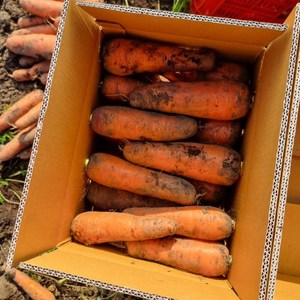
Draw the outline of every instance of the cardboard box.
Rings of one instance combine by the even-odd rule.
[[[49,73],[42,110],[11,246],[6,266],[18,265],[22,268],[98,286],[149,299],[251,299],[265,299],[269,280],[269,272],[280,189],[280,184],[290,112],[294,97],[293,93],[296,63],[298,55],[299,23],[299,11],[297,7],[284,24],[273,24],[207,17],[117,6],[83,1],[76,4],[74,0],[66,0]],[[121,34],[190,46],[206,46],[216,49],[226,58],[248,63],[253,66],[253,89],[255,93],[254,106],[247,120],[242,149],[243,165],[242,175],[235,188],[230,214],[236,221],[236,230],[228,244],[234,261],[226,279],[206,278],[154,263],[131,258],[119,251],[108,246],[88,247],[70,241],[70,225],[74,216],[85,209],[84,197],[86,180],[85,163],[94,148],[94,136],[89,126],[89,119],[92,109],[99,104],[98,89],[102,70],[99,54],[106,37],[114,34]]]

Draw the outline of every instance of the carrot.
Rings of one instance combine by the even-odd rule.
[[[56,35],[42,34],[29,34],[25,35],[12,35],[8,37],[6,41],[6,45],[7,49],[16,54],[21,55],[37,58],[43,58],[47,60],[51,60],[52,54],[54,50]],[[41,1],[42,3],[50,1],[50,0],[45,1]]]
[[[106,42],[102,53],[102,57],[104,68],[113,74],[122,76],[148,72],[158,73],[170,71],[200,70],[207,71],[213,69],[216,60],[214,51],[210,49],[204,48],[193,50],[184,49],[175,45],[161,43],[157,42],[137,40],[125,38],[115,38]]]
[[[53,26],[57,29],[56,30],[58,29],[61,18],[60,16],[59,16],[55,18],[53,22]]]
[[[154,207],[165,207],[173,205],[170,201],[164,201],[164,200],[152,197],[140,195],[127,191],[109,187],[99,184],[93,181],[88,188],[87,197],[88,202],[92,204],[96,209],[104,211],[122,211],[127,208],[132,207],[147,207],[145,206]]]
[[[134,193],[163,199],[176,203],[184,205],[191,205],[195,204],[197,200],[196,193],[194,186],[187,181],[179,177],[151,170],[138,166],[112,155],[104,153],[95,153],[90,156],[86,171],[88,177],[92,180],[100,184]]]
[[[110,242],[127,241],[137,241],[149,239],[154,239],[171,235],[173,235],[178,225],[176,221],[167,218],[146,216],[136,216],[120,212],[103,212],[89,211],[78,214],[73,220],[71,226],[71,236],[78,242],[88,245],[90,245]]]
[[[22,8],[27,12],[31,14],[45,18],[55,18],[59,16],[60,16],[62,10],[63,4],[62,2],[49,0],[39,1],[41,0],[20,0],[19,3]]]
[[[48,77],[48,72],[47,72],[45,73],[44,73],[39,76],[39,81],[40,79],[41,84],[46,85]]]
[[[144,259],[164,264],[176,268],[196,274],[204,276],[213,277],[224,276],[228,271],[231,264],[231,257],[228,248],[224,245],[217,242],[205,241],[179,237],[165,237],[165,238],[142,241],[125,242],[128,255],[135,258]]]
[[[22,56],[20,57],[18,62],[20,66],[25,68],[30,67],[37,63],[41,62],[44,59],[40,58],[36,58],[24,56]]]
[[[43,91],[40,89],[36,89],[22,97],[10,106],[0,117],[0,132],[2,132],[7,129],[15,123],[17,119],[18,119],[25,114],[32,108],[37,104],[42,101],[43,97]]]
[[[56,33],[56,28],[51,24],[39,24],[41,25],[36,25],[20,29],[16,30],[15,30],[10,34],[13,35],[18,35],[37,34],[50,34],[55,35]],[[47,1],[49,0],[44,0]]]
[[[50,61],[48,60],[44,60],[40,62],[35,64],[31,67],[26,69],[18,69],[14,71],[13,70],[12,77],[16,82],[32,81],[36,79],[42,75],[43,73],[47,73],[49,70],[50,65]]]
[[[0,163],[11,159],[15,157],[22,151],[28,147],[32,145],[35,136],[36,130],[36,125],[32,125],[32,126],[26,128],[22,130],[17,134],[8,143],[4,145],[0,148]]]
[[[197,142],[221,145],[231,147],[235,146],[241,137],[242,133],[242,124],[240,120],[232,120],[226,121],[220,120],[201,119],[199,122],[198,130],[194,137]]]
[[[129,95],[133,90],[146,84],[145,82],[126,76],[118,76],[109,74],[105,76],[102,82],[101,89],[102,94],[107,98],[110,100],[127,100]]]
[[[222,199],[224,199],[225,195],[226,195],[227,191],[226,187],[222,185],[209,183],[204,181],[194,180],[190,179],[189,182],[192,183],[195,188],[198,195],[199,195],[198,199],[198,203],[201,205],[212,205],[214,206],[219,204]]]
[[[22,29],[23,28],[25,28],[33,26],[45,24],[46,22],[45,18],[35,15],[27,15],[29,16],[24,16],[19,18],[17,22],[18,27]]]
[[[14,126],[20,130],[25,128],[29,126],[37,123],[40,113],[42,105],[42,102],[40,102],[38,103],[26,113],[18,119],[15,121]]]
[[[240,82],[247,83],[249,79],[249,69],[244,65],[240,63],[230,62],[224,61],[217,64],[216,68],[208,72],[195,71],[177,72],[169,72],[161,74],[166,78],[171,81],[180,81],[189,82],[203,80],[231,80]]]
[[[127,142],[123,149],[123,154],[125,159],[135,164],[171,173],[189,178],[216,184],[225,185],[231,185],[237,181],[240,175],[241,169],[241,157],[238,152],[230,148],[214,145],[186,142],[161,143]]]
[[[93,131],[103,136],[118,139],[141,140],[164,141],[172,141],[186,139],[194,135],[197,130],[197,121],[189,117],[177,115],[174,116],[161,113],[145,111],[128,107],[116,106],[100,106],[93,111],[91,117],[91,127]]]
[[[172,219],[176,221],[179,225],[174,234],[196,239],[216,241],[218,240],[222,240],[229,237],[235,229],[235,223],[229,215],[221,209],[209,206],[183,206],[181,207],[134,207],[126,209],[122,212],[140,216],[158,216]]]
[[[30,158],[32,150],[32,146],[30,146],[20,152],[17,156],[19,158],[23,160],[26,160]]]
[[[150,84],[140,88],[135,89],[129,96],[129,102],[132,107],[139,108],[186,115],[200,118],[204,118],[220,120],[232,120],[244,117],[248,112],[250,108],[250,92],[248,86],[242,83],[238,82],[222,80],[216,81],[182,82],[167,82]]]
[[[27,295],[33,300],[55,300],[55,296],[46,288],[44,287],[38,282],[34,280],[27,275],[23,272],[15,268],[12,268],[5,270],[5,274],[9,279],[14,281],[18,286],[22,288]]]

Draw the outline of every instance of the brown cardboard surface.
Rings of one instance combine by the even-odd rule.
[[[292,276],[287,275],[278,273],[278,276],[276,284],[276,288],[275,293],[274,300],[299,300],[300,298],[300,277]]]
[[[51,270],[72,276],[91,279],[95,284],[109,283],[116,289],[123,286],[129,292],[135,290],[177,299],[199,299],[200,294],[205,299],[258,299],[261,295],[261,277],[262,267],[268,268],[268,248],[272,243],[272,222],[276,212],[276,197],[279,186],[275,185],[279,171],[276,159],[282,153],[278,151],[279,131],[284,137],[284,128],[281,123],[284,107],[288,107],[289,100],[286,96],[288,72],[292,42],[292,29],[283,30],[285,26],[273,28],[246,26],[246,23],[230,24],[213,23],[212,21],[199,21],[150,16],[136,13],[131,15],[99,8],[84,8],[92,17],[80,8],[74,5],[75,0],[71,0],[66,17],[61,20],[64,26],[52,83],[41,133],[33,167],[33,171],[25,205],[13,259],[14,266],[22,261],[24,267]],[[119,27],[125,29],[128,35],[179,43],[183,45],[212,47],[230,57],[251,63],[255,62],[255,99],[254,106],[247,121],[242,152],[243,160],[243,168],[241,180],[237,184],[230,213],[236,220],[236,231],[229,243],[233,259],[232,267],[227,279],[208,279],[149,262],[139,261],[103,247],[96,248],[88,247],[69,242],[48,253],[44,252],[55,247],[69,236],[70,223],[75,215],[84,209],[83,198],[85,180],[84,163],[92,151],[94,141],[88,120],[96,100],[100,74],[99,59],[99,49],[102,32],[93,18],[97,17],[105,27],[105,22],[111,21],[117,26],[110,26],[106,33],[119,31]]]

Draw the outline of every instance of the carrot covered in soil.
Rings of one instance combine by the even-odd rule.
[[[148,260],[160,263],[179,269],[203,276],[213,277],[224,276],[228,271],[232,260],[227,247],[221,243],[208,241],[204,241],[180,237],[165,237],[165,238],[125,243],[127,252],[129,256],[136,258]]]
[[[166,82],[150,84],[140,88],[135,89],[129,96],[129,102],[132,107],[171,113],[181,114],[194,117],[221,120],[230,120],[239,119],[245,116],[248,112],[250,108],[250,92],[248,86],[242,83],[226,80],[220,80],[216,81],[180,82]]]
[[[28,68],[42,61],[43,60],[45,59],[41,58],[36,58],[24,56],[22,56],[20,57],[18,62],[21,67]]]
[[[216,144],[231,147],[235,146],[241,137],[242,133],[242,124],[240,120],[231,120],[227,121],[219,120],[201,119],[199,121],[198,130],[193,139],[198,142],[203,143]]]
[[[38,0],[20,0],[19,3],[22,8],[27,12],[31,14],[45,18],[55,18],[61,15],[62,7],[63,7],[63,3],[59,1],[47,0],[42,1]]]
[[[187,205],[192,205],[196,203],[197,199],[196,191],[193,185],[187,181],[179,177],[155,171],[133,164],[113,155],[102,153],[94,153],[90,158],[86,170],[87,176],[92,180],[100,184],[138,194],[164,199],[178,204]]]
[[[19,35],[36,34],[50,34],[55,35],[56,33],[56,29],[54,25],[50,24],[39,24],[41,25],[36,25],[20,29],[16,30],[15,30],[10,34],[13,35]],[[47,1],[49,0],[44,0]]]
[[[178,226],[177,222],[171,219],[159,217],[143,216],[136,216],[120,212],[103,212],[89,211],[78,214],[73,220],[71,226],[71,236],[78,242],[88,245],[111,242],[126,241],[137,241],[149,239],[153,239],[173,235]]]
[[[115,38],[106,42],[102,54],[104,68],[112,74],[123,76],[147,72],[158,73],[172,71],[178,71],[197,70],[208,71],[213,69],[215,65],[216,56],[214,51],[210,49],[204,48],[193,50],[188,50],[174,45],[148,41],[137,40],[125,38]]]
[[[136,207],[125,209],[124,212],[140,216],[158,216],[172,219],[179,223],[179,227],[176,229],[175,234],[196,239],[216,241],[218,240],[222,240],[229,237],[235,229],[235,223],[227,213],[221,209],[215,207],[205,206],[183,206],[181,207],[142,207],[140,208]]]
[[[43,74],[48,72],[50,67],[50,61],[48,60],[44,60],[40,62],[33,65],[32,67],[24,69],[18,69],[14,71],[13,70],[12,77],[16,82],[32,81],[38,78]]]
[[[35,89],[22,97],[14,103],[5,111],[3,113],[0,117],[0,132],[3,132],[15,123],[17,119],[18,119],[24,115],[31,109],[39,103],[42,102],[43,96],[43,90],[39,89]]]
[[[118,106],[100,106],[93,111],[91,117],[91,128],[97,133],[103,136],[116,139],[142,140],[157,141],[172,141],[186,139],[194,135],[197,130],[197,121],[194,119],[189,117],[178,115],[169,115],[161,113],[145,111],[128,107]]]
[[[93,205],[96,209],[104,211],[122,211],[127,208],[134,207],[157,207],[176,206],[172,202],[152,197],[137,194],[123,190],[113,188],[99,184],[93,181],[88,188],[87,197],[88,202]]]
[[[45,24],[47,23],[47,20],[43,17],[42,17],[35,15],[27,15],[29,16],[24,16],[19,18],[17,22],[18,27],[21,29],[33,26]]]
[[[17,119],[13,125],[20,130],[30,126],[37,123],[40,113],[42,105],[42,102],[40,102],[38,103],[26,113],[18,119]]]
[[[6,45],[7,49],[16,54],[26,56],[37,58],[43,58],[47,60],[51,60],[54,49],[56,39],[56,35],[42,34],[29,34],[25,35],[12,35],[8,37],[6,41]],[[40,1],[43,3],[48,1]]]
[[[33,300],[54,300],[56,299],[54,295],[46,288],[44,287],[39,283],[31,278],[23,272],[15,268],[10,268],[5,271],[5,274],[9,279],[14,281],[18,286],[22,288],[27,295]]]
[[[138,165],[155,169],[189,178],[216,184],[225,185],[231,185],[239,179],[241,171],[241,155],[236,151],[227,147],[215,145],[186,142],[161,143],[127,142],[123,149],[123,154],[126,160]]]
[[[219,62],[216,67],[212,70],[208,72],[195,71],[177,72],[173,72],[163,73],[162,75],[170,81],[174,82],[179,81],[189,82],[193,81],[206,80],[231,80],[246,83],[249,79],[249,69],[244,65],[240,63],[230,62],[225,61],[223,62]]]
[[[118,76],[110,74],[109,74],[104,77],[101,87],[101,92],[104,96],[110,100],[120,100],[127,101],[128,99],[129,94],[136,88],[144,86],[146,83],[144,82],[131,77],[125,76]]]
[[[6,144],[0,147],[0,163],[6,161],[15,157],[22,151],[28,147],[32,145],[35,135],[36,131],[36,127],[37,126],[33,125],[31,126],[26,128],[22,130],[17,134]]]

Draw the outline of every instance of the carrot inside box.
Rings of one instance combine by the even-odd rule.
[[[55,51],[52,58],[40,121],[30,163],[7,264],[84,283],[98,286],[145,298],[199,299],[199,295],[206,299],[264,299],[271,279],[270,274],[272,250],[279,242],[274,239],[277,215],[283,213],[278,206],[288,128],[293,119],[289,114],[294,104],[294,92],[298,54],[299,20],[298,5],[283,24],[264,23],[124,7],[95,2],[66,0],[58,31]],[[71,239],[70,232],[71,223],[75,216],[89,208],[86,202],[86,164],[92,153],[107,146],[106,142],[98,140],[90,125],[91,112],[105,101],[98,87],[105,73],[103,66],[102,50],[108,39],[117,36],[177,45],[190,49],[201,47],[214,49],[220,58],[246,64],[251,71],[251,109],[244,119],[242,141],[238,146],[242,161],[241,176],[234,184],[228,197],[226,209],[236,223],[235,231],[227,241],[228,248],[232,257],[232,264],[227,275],[215,278],[201,276],[153,262],[132,258],[121,250],[109,245],[87,246]]]

